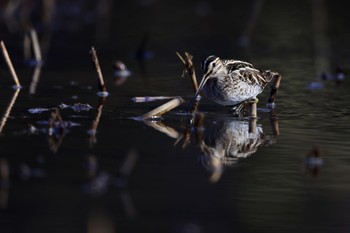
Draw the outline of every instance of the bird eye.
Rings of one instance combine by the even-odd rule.
[[[216,65],[216,63],[213,63],[213,67],[217,66]]]

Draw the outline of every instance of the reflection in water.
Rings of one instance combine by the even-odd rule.
[[[98,103],[97,112],[94,120],[91,126],[91,128],[88,132],[88,133],[90,136],[89,143],[91,148],[97,141],[96,135],[97,131],[97,130],[102,113],[102,111],[104,104],[106,100],[106,97],[100,97]]]
[[[41,65],[36,65],[34,69],[33,76],[32,75],[32,80],[29,87],[29,94],[34,95],[36,93],[36,89],[39,81],[41,70]]]
[[[248,157],[257,152],[260,147],[270,145],[276,143],[276,138],[280,133],[276,114],[273,108],[270,111],[270,120],[273,134],[272,136],[264,134],[262,125],[257,124],[257,118],[249,118],[249,120],[242,120],[241,118],[225,117],[220,117],[205,119],[204,113],[196,113],[191,120],[191,124],[186,127],[182,136],[173,128],[167,126],[163,123],[158,121],[144,121],[145,124],[159,131],[164,133],[170,137],[176,139],[174,144],[176,145],[182,140],[182,148],[186,148],[190,144],[191,132],[194,132],[196,139],[201,151],[200,160],[203,166],[212,173],[209,179],[212,182],[217,182],[221,177],[223,171],[223,167],[227,166],[231,166],[235,164],[240,160]]]
[[[315,177],[319,175],[321,167],[323,164],[323,162],[321,150],[319,147],[316,146],[306,154],[305,159],[305,164],[306,172],[310,173],[311,174]]]
[[[1,120],[0,125],[0,133],[2,133],[2,131],[10,114],[13,107],[15,103],[20,90],[21,89],[16,89],[16,90],[13,95],[4,114]]]
[[[10,174],[9,169],[10,171],[9,166],[7,159],[3,158],[1,159],[0,160],[0,209],[6,209],[8,205],[9,190]]]
[[[88,221],[87,226],[87,232],[90,233],[111,233],[115,232],[114,222],[112,217],[107,211],[103,209],[99,209],[97,210],[95,209],[89,213]]]
[[[127,69],[126,65],[121,61],[117,60],[119,61],[116,61],[113,67],[114,69],[114,83],[116,86],[120,86],[124,84],[127,79],[131,74],[131,71]]]
[[[99,168],[97,156],[93,155],[88,155],[85,166],[86,172],[87,170],[88,181],[82,185],[83,192],[92,196],[100,196],[108,192],[111,187],[117,188],[120,192],[120,198],[126,213],[128,217],[132,218],[136,216],[137,212],[134,206],[131,198],[127,190],[127,178],[132,172],[136,164],[138,158],[138,154],[135,150],[131,150],[126,157],[122,165],[118,171],[117,170],[117,175],[111,173],[103,169]]]
[[[0,7],[0,14],[3,14],[3,18],[9,32],[24,35],[24,46],[25,50],[24,53],[25,60],[28,61],[30,53],[30,42],[27,33],[28,32],[32,34],[34,26],[40,25],[38,28],[40,32],[40,41],[36,38],[37,44],[37,49],[34,48],[36,62],[39,62],[38,58],[40,46],[42,51],[45,55],[47,53],[49,48],[53,29],[55,15],[56,7],[56,0],[34,1],[10,0],[7,3]],[[41,51],[40,53],[40,63],[41,61]],[[36,31],[34,36],[36,36]]]
[[[64,122],[57,108],[55,108],[52,112],[48,122],[48,142],[50,150],[54,153],[58,153],[57,152],[62,143],[64,137],[66,133],[66,127]]]
[[[143,36],[139,45],[136,51],[135,52],[134,57],[138,62],[141,75],[145,75],[147,74],[146,67],[146,61],[152,58],[153,58],[154,55],[152,51],[147,50],[147,48],[149,44],[150,33],[148,32],[146,32]]]
[[[147,120],[143,121],[145,124],[161,132],[166,134],[168,136],[172,138],[177,139],[181,138],[180,133],[173,128],[170,127],[165,125],[165,124],[160,121],[156,121]]]
[[[198,143],[202,152],[201,155],[201,164],[207,169],[212,172],[210,179],[211,182],[216,182],[220,179],[222,172],[223,166],[231,166],[237,163],[240,159],[249,157],[257,151],[259,147],[269,145],[275,142],[274,138],[270,138],[269,136],[264,134],[262,126],[256,124],[256,119],[251,119],[247,121],[228,118],[221,119],[209,120],[205,121],[201,119],[202,124],[200,130],[196,130]],[[203,118],[203,115],[199,115],[200,118]]]

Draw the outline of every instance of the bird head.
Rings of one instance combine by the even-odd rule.
[[[215,74],[220,72],[221,69],[222,71],[223,64],[219,57],[218,57],[214,55],[210,55],[204,60],[203,61],[201,65],[202,67],[203,74],[204,74],[202,79],[195,94],[194,95],[187,109],[187,112],[191,111],[190,110],[201,90],[206,83],[209,78],[213,77],[212,74]]]

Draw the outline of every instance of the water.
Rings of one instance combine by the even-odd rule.
[[[1,186],[0,191],[0,232],[341,232],[349,230],[349,223],[350,161],[348,157],[349,145],[349,83],[347,79],[338,87],[333,80],[319,81],[317,72],[325,67],[315,63],[316,57],[326,58],[326,62],[331,68],[340,65],[347,68],[349,46],[345,43],[349,38],[346,16],[341,5],[328,3],[328,41],[332,48],[327,58],[323,50],[315,51],[311,13],[312,2],[281,3],[277,1],[264,1],[259,19],[250,36],[250,48],[244,49],[236,44],[245,29],[254,0],[230,6],[179,2],[168,4],[158,1],[144,5],[137,1],[114,6],[113,29],[108,42],[97,42],[91,24],[81,23],[81,31],[62,34],[64,30],[57,25],[35,94],[28,94],[34,69],[22,64],[20,36],[9,33],[2,24],[1,33],[13,57],[23,88],[17,93],[9,87],[13,84],[5,65],[1,64],[0,114],[5,114],[12,99],[13,105],[1,132],[0,145]],[[182,66],[174,51],[188,51],[193,54],[198,78],[200,77],[200,59],[213,53],[223,57],[235,57],[252,62],[259,68],[276,70],[283,75],[275,109],[276,121],[271,119],[266,107],[269,87],[260,96],[256,133],[249,133],[249,121],[233,117],[227,109],[214,104],[204,97],[200,103],[198,115],[191,128],[189,116],[183,113],[193,93],[189,77],[181,78]],[[160,121],[146,123],[131,119],[153,109],[166,101],[132,103],[131,98],[137,96],[159,96],[182,96],[186,102],[163,116]],[[97,96],[96,73],[92,67],[88,52],[95,42],[109,94],[104,100]],[[70,108],[59,109],[61,117],[70,127],[49,133],[47,123],[54,108],[65,104],[71,106],[77,103],[94,107],[87,111],[75,111]],[[141,66],[132,57],[146,30],[150,32],[147,50],[154,52],[154,57]],[[111,65],[116,58],[123,60],[132,73],[123,85],[116,86]],[[214,155],[221,156],[226,153],[240,155],[239,159],[218,160]],[[308,90],[309,82],[324,82],[323,89]],[[34,108],[50,109],[37,114],[27,111]],[[320,158],[311,153],[314,147],[320,148]],[[197,6],[200,13],[208,16],[195,16]],[[132,9],[128,14],[122,9]],[[242,145],[250,141],[250,147]],[[323,71],[333,73],[333,69]]]

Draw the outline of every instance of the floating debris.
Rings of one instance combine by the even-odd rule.
[[[71,109],[76,112],[86,111],[90,111],[93,107],[88,104],[75,103],[74,105],[70,106]]]
[[[177,98],[174,96],[146,96],[142,97],[135,97],[131,98],[132,101],[136,103],[149,102],[161,100],[172,99]]]
[[[106,97],[110,94],[106,91],[101,91],[96,94],[100,97]]]
[[[52,109],[46,108],[32,108],[28,109],[28,112],[32,114],[42,114],[40,113],[45,112],[50,110]]]
[[[62,103],[59,105],[58,106],[60,109],[64,109],[69,108],[76,112],[86,111],[90,111],[93,107],[90,105],[89,104],[75,103],[73,105],[69,105]]]
[[[114,75],[118,77],[127,77],[131,75],[131,71],[127,69],[126,65],[121,61],[116,61],[114,65]]]
[[[114,82],[116,86],[120,86],[125,83],[125,82],[130,75],[131,75],[131,71],[126,68],[125,64],[121,61],[116,61],[113,67],[114,69]]]
[[[56,107],[63,109],[69,108],[73,110],[74,112],[89,111],[93,108],[93,107],[88,104],[76,103],[72,105],[69,105],[62,103]],[[30,108],[29,110],[28,108],[28,112],[32,114],[40,114],[43,112],[49,111],[55,108]]]
[[[61,103],[61,104],[57,106],[61,109],[69,108],[71,106],[63,103]]]

